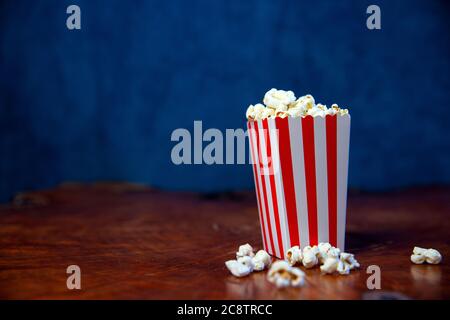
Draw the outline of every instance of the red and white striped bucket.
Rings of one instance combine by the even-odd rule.
[[[350,115],[327,115],[324,117],[274,118],[248,122],[249,137],[262,235],[265,250],[270,254],[283,259],[287,250],[293,246],[298,245],[303,248],[308,245],[315,245],[321,242],[328,242],[344,251],[345,239],[348,166],[350,130]]]

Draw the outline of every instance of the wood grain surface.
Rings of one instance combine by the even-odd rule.
[[[250,192],[199,195],[194,193],[163,192],[137,185],[104,183],[85,185],[70,183],[51,190],[16,195],[11,204],[0,205],[0,298],[5,299],[384,299],[389,298],[450,299],[449,237],[450,188],[414,189],[389,193],[367,194],[350,193],[347,228],[347,251],[354,253],[361,264],[361,269],[348,276],[322,275],[318,269],[306,270],[307,279],[304,288],[278,289],[266,280],[266,272],[254,273],[244,278],[234,278],[225,268],[224,261],[233,258],[238,245],[248,242],[258,249],[262,246],[255,196]],[[414,245],[437,248],[445,257],[441,265],[413,265],[409,258]],[[369,291],[366,285],[366,267],[377,264],[381,269],[381,290]],[[81,290],[68,290],[66,268],[73,263],[81,268]]]

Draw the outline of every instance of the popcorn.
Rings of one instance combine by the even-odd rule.
[[[318,254],[319,256],[319,250],[317,246],[307,246],[303,248],[303,258],[302,262],[305,268],[311,268],[313,267],[319,263]]]
[[[288,262],[291,266],[293,266],[298,263],[301,263],[303,258],[302,251],[299,247],[300,246],[294,246],[287,251],[286,255]]]
[[[312,117],[319,116],[324,117],[326,115],[326,111],[322,110],[324,109],[319,108],[316,106],[315,106],[307,110],[307,115],[309,115],[314,116]]]
[[[249,256],[245,256],[237,259],[237,262],[242,264],[246,266],[250,269],[250,273],[251,272],[254,270],[254,266],[253,259]]]
[[[236,253],[236,259],[238,259],[241,257],[247,256],[252,257],[254,256],[253,249],[251,245],[247,243],[248,244],[242,245],[241,245]]]
[[[425,262],[426,258],[424,255],[414,254],[410,256],[410,258],[413,263],[418,264],[423,264]]]
[[[425,262],[429,263],[430,264],[438,264],[441,262],[442,258],[441,254],[437,250],[430,248],[431,249],[426,249],[419,247],[414,247],[413,252],[413,253],[410,258],[413,263],[417,264],[421,264]]]
[[[269,254],[265,251],[263,250],[259,250],[252,259],[252,261],[254,265],[254,271],[261,271],[268,267],[271,263],[271,258]]]
[[[283,111],[287,111],[288,105],[295,101],[296,98],[293,92],[291,91],[278,90],[274,88],[273,88],[267,92],[264,97],[263,101],[264,103],[268,108],[279,109],[281,108]]]
[[[249,108],[253,107],[253,116],[254,120],[261,120],[265,117],[263,117],[263,113],[264,113],[266,108],[261,104],[257,104],[253,106],[251,105],[250,104]]]
[[[290,266],[288,262],[284,261],[277,261],[272,264],[267,277],[269,281],[275,284],[278,288],[286,287],[290,286],[297,287],[303,286],[305,282],[304,277],[305,279],[305,273],[298,268]]]
[[[247,265],[243,263],[236,260],[230,260],[225,262],[225,264],[228,269],[234,276],[238,277],[242,277],[246,276],[252,272],[252,269]]]
[[[228,269],[234,276],[238,277],[242,277],[247,275],[254,271],[259,271],[263,270],[270,265],[271,261],[271,257],[267,252],[263,250],[259,250],[256,255],[253,253],[253,249],[251,245],[247,243],[248,244],[241,245],[236,253],[236,260],[229,260],[224,263]]]
[[[246,118],[249,120],[254,120],[255,118],[255,109],[253,105],[249,105],[249,107],[247,109],[246,114]]]
[[[289,111],[276,111],[275,117],[283,118],[287,118],[285,117],[289,116]]]
[[[262,117],[263,119],[273,117],[271,116],[275,116],[275,110],[270,108],[265,108],[263,112],[262,113]]]
[[[332,107],[328,109],[324,112],[328,115],[335,115],[339,113],[339,109],[336,109]]]
[[[316,105],[317,108],[323,111],[326,111],[327,109],[326,105],[320,104],[320,103]]]
[[[320,266],[320,269],[322,273],[331,274],[337,271],[337,270],[339,263],[339,259],[335,257],[327,257],[324,262],[322,266]]]
[[[269,281],[276,284],[277,287],[300,286],[304,284],[305,273],[293,265],[302,263],[305,268],[311,268],[319,264],[321,272],[325,274],[332,274],[337,272],[343,275],[348,275],[351,270],[361,267],[352,253],[340,252],[339,248],[334,247],[329,243],[320,243],[316,246],[307,246],[302,249],[298,246],[291,247],[286,253],[286,260],[277,261],[272,264],[272,259],[266,251],[260,250],[254,255],[252,246],[248,244],[241,245],[236,253],[236,260],[229,260],[224,263],[229,270],[235,277],[243,277],[248,275],[254,271],[261,271],[271,266],[267,276]],[[411,259],[419,258],[420,263],[426,261],[429,263],[439,263],[441,260],[441,256],[437,250],[431,249],[426,249],[415,247],[413,255]]]
[[[360,266],[360,265],[356,259],[355,259],[353,254],[342,252],[340,255],[338,264],[337,269],[337,270],[340,274],[344,274],[346,275],[350,273],[350,270],[361,267]]]
[[[296,100],[292,105],[292,107],[299,107],[307,110],[312,108],[315,104],[315,100],[313,96],[309,94],[306,95],[301,97]]]
[[[263,101],[265,106],[261,104],[251,105],[247,108],[246,116],[249,121],[256,121],[271,118],[280,117],[278,118],[295,117],[316,116],[324,117],[328,115],[337,115],[342,116],[349,113],[347,109],[341,109],[337,104],[333,104],[330,108],[320,103],[316,104],[313,96],[309,94],[303,96],[297,99],[292,91],[278,90],[274,88],[265,93]]]
[[[319,262],[323,264],[326,260],[326,259],[330,257],[338,259],[340,254],[340,249],[336,248],[332,246],[328,243],[320,243],[318,244],[319,256]]]
[[[441,262],[442,258],[441,254],[436,250],[434,249],[428,249],[425,255],[426,257],[426,262],[430,264],[438,264]]]
[[[306,109],[298,108],[290,108],[286,113],[292,117],[300,117],[305,115],[306,113]]]

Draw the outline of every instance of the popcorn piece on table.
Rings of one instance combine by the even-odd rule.
[[[337,270],[339,263],[339,259],[336,257],[334,257],[330,256],[329,258],[328,256],[320,267],[320,269],[322,273],[331,274],[337,271]]]
[[[436,250],[431,248],[427,249],[419,247],[414,247],[413,252],[413,253],[410,258],[413,263],[417,264],[421,264],[425,262],[429,263],[430,264],[439,264],[442,260],[442,255]]]
[[[238,252],[236,252],[236,259],[240,258],[241,257],[247,256],[252,257],[254,256],[253,249],[251,245],[247,243],[248,244],[246,244],[239,246]]]
[[[273,263],[268,273],[268,280],[273,283],[279,288],[291,286],[295,287],[299,287],[304,285],[305,279],[305,273],[298,268],[290,266],[288,262],[280,260],[282,261],[277,261]]]
[[[261,271],[268,267],[271,263],[272,260],[270,256],[267,252],[263,250],[259,250],[252,259],[252,261],[254,265],[254,271]]]
[[[303,248],[303,258],[302,262],[304,267],[309,268],[311,268],[315,266],[319,263],[318,254],[319,256],[319,250],[317,246],[307,246]]]
[[[250,269],[250,272],[253,272],[254,268],[254,265],[252,257],[248,256],[244,256],[237,259],[237,262],[242,264],[246,266]]]
[[[333,246],[329,243],[326,243],[322,242],[317,245],[319,252],[319,261],[321,264],[325,263],[325,262],[328,257],[332,257],[338,259],[340,254],[340,249]]]
[[[234,276],[238,277],[242,277],[246,276],[252,272],[253,268],[252,266],[253,264],[250,257],[242,257],[240,261],[234,260],[230,260],[225,262],[225,264],[228,269]],[[249,258],[250,260],[251,265],[247,264],[250,262],[244,258]],[[241,260],[244,259],[246,260]]]
[[[266,93],[263,100],[264,104],[269,108],[278,109],[282,108],[285,112],[287,109],[288,105],[294,102],[296,98],[294,93],[292,91],[278,90],[274,88],[273,88],[267,92]]]
[[[299,247],[300,246],[295,246],[291,248],[286,252],[286,256],[288,263],[292,266],[293,266],[298,263],[301,263],[303,258],[302,251]]]
[[[339,257],[339,263],[338,261],[337,271],[341,274],[345,275],[349,274],[351,270],[355,269],[360,267],[360,265],[356,259],[355,259],[353,254],[342,252]]]

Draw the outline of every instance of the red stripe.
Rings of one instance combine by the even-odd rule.
[[[277,200],[274,173],[273,167],[274,163],[272,157],[270,138],[270,135],[268,125],[268,121],[266,118],[263,122],[263,128],[267,133],[265,141],[266,141],[266,145],[267,155],[268,159],[270,159],[269,168],[270,187],[271,191],[272,201],[277,234],[278,244],[280,254],[279,258],[284,259],[283,245],[282,240],[280,223]]]
[[[302,119],[302,128],[304,156],[307,203],[308,211],[309,239],[310,245],[317,245],[318,241],[317,212],[316,178],[315,157],[314,130],[314,119],[312,116],[308,116]]]
[[[266,216],[266,222],[267,222],[269,238],[272,251],[273,252],[268,252],[274,255],[275,253],[275,248],[273,240],[271,225],[269,214],[267,195],[267,192],[264,180],[265,176],[262,171],[264,166],[262,161],[261,154],[260,146],[259,127],[257,124],[255,124],[256,132],[257,149],[259,161],[260,171],[260,176],[262,180],[262,187],[264,203],[265,210]]]
[[[253,169],[255,184],[256,191],[259,211],[259,217],[262,228],[262,235],[264,246],[267,250],[267,242],[265,232],[265,226],[262,214],[262,206],[261,202],[260,189],[257,172],[255,155],[253,150],[254,146],[252,135],[252,128],[250,122],[248,122],[249,135],[250,148],[253,161],[253,166],[252,164]]]
[[[326,140],[327,156],[328,198],[329,218],[328,216],[329,224],[329,241],[332,246],[337,246],[337,116],[326,115]]]
[[[276,118],[276,124],[279,134],[279,138],[278,142],[280,161],[284,191],[284,195],[285,199],[290,241],[291,246],[300,245],[296,203],[292,163],[292,157],[290,145],[290,140],[288,118]]]

